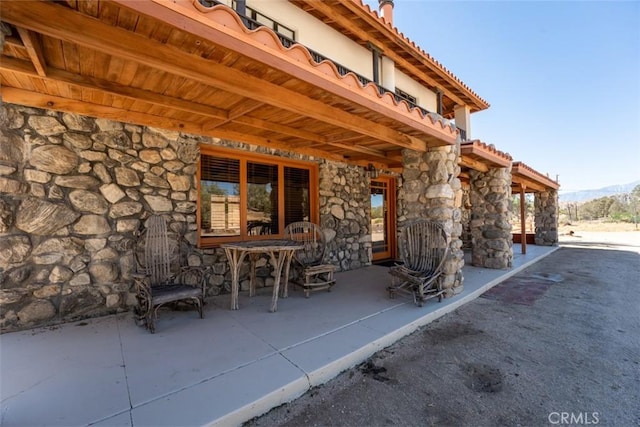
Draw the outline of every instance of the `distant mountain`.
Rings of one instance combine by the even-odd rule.
[[[610,186],[593,190],[585,190],[567,193],[559,195],[559,202],[584,202],[595,199],[620,194],[630,193],[636,186],[640,185],[640,180],[627,184]]]

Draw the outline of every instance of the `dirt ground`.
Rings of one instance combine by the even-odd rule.
[[[637,227],[634,223],[618,222],[592,221],[574,221],[570,223],[561,224],[559,227],[559,235],[567,235],[570,231],[579,232],[583,231],[594,232],[636,232],[640,233],[640,223]]]
[[[343,373],[333,380],[310,391],[300,398],[247,423],[246,427],[273,426],[508,426],[581,425],[640,426],[640,233],[598,233],[576,228],[574,235],[561,239],[562,248],[519,274],[498,285],[480,297],[376,354],[365,363]]]

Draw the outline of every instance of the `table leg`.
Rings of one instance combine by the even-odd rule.
[[[256,279],[256,262],[259,256],[259,254],[255,253],[249,253],[250,261],[250,279],[249,296],[252,297],[255,295]]]
[[[231,288],[231,310],[238,310],[239,308],[238,298],[239,288],[239,272],[241,264],[246,255],[246,252],[228,248],[224,248],[227,257],[229,261],[232,279]]]
[[[272,302],[270,312],[277,312],[277,302],[279,291],[281,277],[284,261],[286,257],[282,252],[283,251],[278,251],[278,255],[276,255],[276,251],[272,251],[268,254],[270,254],[272,262],[274,266],[274,277],[274,287],[273,291]]]
[[[287,299],[288,295],[288,285],[290,269],[290,266],[292,258],[295,252],[295,250],[287,250],[285,254],[285,270],[283,287],[282,292],[282,297]]]

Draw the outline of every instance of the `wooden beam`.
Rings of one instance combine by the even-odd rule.
[[[18,32],[38,75],[42,77],[46,76],[47,67],[43,51],[42,44],[39,38],[39,35],[33,32],[20,27],[16,27]]]
[[[377,157],[382,159],[387,160],[386,154],[382,151],[372,149],[354,144],[332,143],[327,144],[335,147],[342,148],[349,151],[353,151],[365,154],[369,156]]]
[[[520,184],[520,206],[521,228],[521,253],[526,255],[526,218],[525,186]]]
[[[353,132],[340,132],[342,133],[332,135],[326,137],[326,143],[340,142],[344,143],[349,141],[358,140],[363,138],[363,135],[359,134],[355,134],[355,136]]]
[[[310,132],[275,123],[267,122],[266,121],[246,116],[239,116],[233,120],[233,122],[256,128],[275,132],[285,134],[314,142],[325,143],[324,138],[320,135]]]
[[[235,119],[231,120],[228,113],[221,109],[159,94],[152,92],[121,85],[92,77],[78,75],[61,70],[50,68],[48,78],[42,78],[51,83],[63,83],[80,88],[94,90],[101,92],[124,97],[135,101],[142,100],[161,107],[175,109],[215,119],[223,119],[212,125],[203,125],[203,130],[211,131],[230,121],[258,129],[266,130],[289,135],[315,142],[325,143],[324,138],[320,135],[305,131],[248,117],[242,117],[236,110],[234,113]],[[25,61],[4,57],[0,64],[0,69],[19,73],[33,77],[37,76],[35,70]],[[250,103],[253,110],[257,108],[263,103]],[[243,111],[250,111],[246,107]]]
[[[225,110],[176,98],[163,95],[153,92],[123,85],[89,76],[84,76],[53,68],[49,68],[47,77],[43,80],[53,83],[59,82],[80,88],[94,90],[113,95],[121,96],[135,101],[140,100],[159,106],[180,110],[186,112],[224,120],[228,119],[228,114]],[[3,56],[0,65],[1,69],[34,77],[38,77],[36,71],[27,62]]]
[[[105,118],[116,121],[177,131],[245,142],[256,145],[290,151],[292,148],[291,144],[276,140],[262,138],[247,134],[225,130],[206,131],[198,124],[140,112],[123,110],[118,108],[38,93],[21,89],[3,86],[0,90],[4,102],[39,108],[66,112],[94,117]],[[345,157],[323,151],[311,149],[296,149],[296,152],[316,157],[325,158],[335,161],[345,162]]]
[[[234,107],[229,110],[229,118],[232,119],[245,115],[265,105],[263,102],[261,102],[250,100],[245,100],[247,101],[242,101],[240,105]]]
[[[220,122],[207,125],[204,129],[214,129],[218,127],[222,126],[230,122],[236,118],[244,115],[259,108],[265,104],[261,102],[250,100],[243,100],[239,106],[231,108],[228,113],[228,116],[226,120]]]
[[[524,186],[529,193],[546,191],[546,187],[543,185],[533,180],[517,175],[512,172],[512,189],[515,186]]]
[[[485,173],[489,170],[489,167],[485,164],[479,161],[465,156],[461,156],[459,162],[460,166],[475,170],[480,172]]]
[[[348,129],[403,147],[411,148],[417,151],[427,151],[425,142],[337,108],[240,71],[228,68],[218,63],[196,56],[190,55],[170,46],[165,45],[128,31],[105,24],[95,19],[49,2],[4,2],[3,7],[3,20],[55,38],[74,43],[111,55],[143,64],[170,73],[300,114],[304,114],[317,120]]]
[[[18,37],[12,36],[9,36],[5,37],[4,42],[5,44],[10,46],[23,49],[25,48],[24,44],[20,38]]]

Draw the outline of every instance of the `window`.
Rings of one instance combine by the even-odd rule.
[[[281,237],[287,224],[297,221],[317,221],[317,183],[317,165],[309,163],[298,162],[267,156],[243,156],[237,152],[201,146],[198,217],[199,241],[201,247],[231,241]]]

